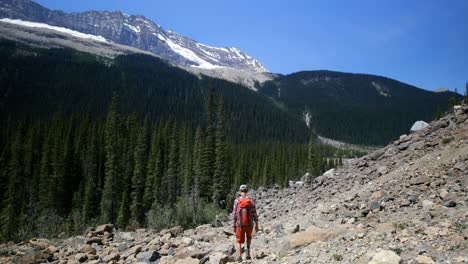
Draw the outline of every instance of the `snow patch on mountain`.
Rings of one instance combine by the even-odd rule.
[[[141,32],[141,28],[138,26],[136,26],[136,27],[126,23],[124,23],[124,25],[131,29],[131,30],[137,34],[139,34]]]
[[[109,42],[104,38],[105,37],[88,34],[83,33],[73,30],[67,28],[52,26],[47,24],[27,21],[20,20],[18,19],[14,19],[2,18],[0,21],[2,22],[19,25],[22,26],[34,28],[43,28],[57,31],[71,35],[75,37],[86,39],[89,39],[102,42]]]
[[[206,69],[222,68],[222,66],[212,64],[205,60],[201,58],[191,50],[183,47],[175,43],[171,40],[168,38],[166,38],[160,34],[157,35],[160,40],[165,42],[174,52],[187,59],[197,64],[198,65],[190,65],[193,67],[198,67]]]

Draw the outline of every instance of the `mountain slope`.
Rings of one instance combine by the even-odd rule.
[[[438,107],[442,110],[447,109],[447,102],[449,97],[454,96],[452,92],[434,93],[391,79],[374,75],[345,73],[329,71],[305,71],[279,77],[274,80],[263,83],[259,89],[263,93],[269,96],[298,116],[303,116],[311,127],[320,135],[330,138],[344,141],[350,143],[383,145],[402,134],[407,133],[410,126],[417,120],[424,120],[429,121],[433,119]]]
[[[165,61],[153,56],[138,54],[121,55],[111,59],[68,49],[43,49],[8,41],[0,41],[0,114],[3,123],[10,119],[35,118],[50,118],[51,113],[60,112],[67,114],[90,114],[96,118],[103,118],[107,112],[109,102],[113,93],[118,93],[122,99],[123,112],[129,113],[136,112],[142,116],[147,115],[152,121],[165,120],[172,118],[179,122],[189,125],[194,129],[205,122],[205,100],[212,82],[215,87],[217,95],[223,97],[225,104],[228,136],[232,142],[239,143],[279,140],[289,142],[307,142],[309,131],[302,121],[277,107],[266,97],[237,84],[204,76],[197,76],[177,67],[172,66]]]
[[[345,263],[462,263],[468,261],[467,250],[468,230],[466,226],[468,206],[467,188],[468,184],[468,106],[465,105],[446,117],[431,123],[429,127],[411,134],[348,165],[313,180],[310,186],[271,189],[261,188],[248,194],[256,200],[262,232],[254,234],[252,245],[253,263],[328,263],[341,261]],[[139,229],[134,232],[114,231],[112,225],[104,225],[90,231],[86,235],[52,241],[34,239],[26,243],[0,245],[2,263],[24,262],[33,259],[37,261],[53,260],[97,263],[119,259],[123,263],[160,261],[158,263],[234,263],[235,249],[231,221],[216,221],[211,225],[205,225],[188,230],[178,227],[159,231]]]
[[[256,73],[267,72],[266,68],[259,62],[244,52],[236,48],[221,48],[208,46],[197,42],[189,38],[165,29],[143,16],[128,15],[117,11],[109,12],[90,11],[81,13],[68,13],[48,9],[30,0],[5,0],[0,2],[0,18],[19,19],[34,22],[39,22],[70,29],[89,34],[100,36],[110,41],[148,51],[158,55],[176,65],[207,69],[230,68],[241,70],[250,73]]]

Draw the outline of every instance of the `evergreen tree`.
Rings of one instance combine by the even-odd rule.
[[[192,190],[191,190],[194,207],[194,219],[200,204],[200,180],[203,176],[204,171],[203,166],[202,153],[204,152],[203,143],[203,133],[201,127],[199,126],[196,131],[195,137],[194,150],[194,173]]]
[[[173,132],[171,138],[170,144],[169,159],[167,174],[167,185],[169,193],[168,192],[169,197],[169,201],[170,205],[174,205],[176,201],[179,191],[179,153],[178,138],[176,130],[176,126],[174,123]]]
[[[83,171],[85,182],[85,186],[82,209],[83,213],[82,214],[86,221],[97,217],[96,213],[99,208],[99,192],[96,180],[97,172],[97,153],[96,130],[95,126],[92,126],[89,133],[89,140],[85,156],[83,163]]]
[[[0,215],[0,236],[3,242],[4,241],[18,240],[18,233],[19,221],[21,213],[23,198],[22,196],[24,191],[22,182],[23,170],[23,165],[21,161],[22,151],[21,142],[22,138],[20,129],[17,129],[16,135],[12,144],[11,153],[12,156],[8,165],[8,187],[3,204],[3,208]]]
[[[158,149],[159,145],[158,130],[154,128],[151,138],[151,145],[148,157],[147,168],[147,172],[144,186],[143,201],[143,211],[148,211],[151,207],[154,200],[154,185],[156,170],[158,152],[160,151]]]
[[[121,228],[125,228],[129,223],[130,219],[130,215],[131,213],[129,209],[129,205],[130,207],[127,191],[124,191],[122,194],[120,205],[116,222],[116,225]]]
[[[203,163],[204,171],[201,180],[201,193],[207,195],[207,198],[213,198],[208,194],[212,193],[212,182],[214,175],[215,152],[215,101],[215,91],[214,82],[211,82],[208,96],[207,101],[207,118],[206,131],[205,144],[203,156]]]
[[[213,190],[213,202],[218,205],[221,200],[226,199],[226,195],[229,187],[228,184],[227,167],[227,155],[225,129],[224,104],[222,97],[220,97],[218,107],[217,120],[215,138],[215,160]]]
[[[314,139],[312,135],[311,136],[309,142],[308,151],[307,164],[307,170],[309,173],[309,181],[311,182],[313,177],[318,176],[317,159],[316,153],[315,152]]]
[[[119,124],[118,101],[118,97],[114,95],[111,102],[109,111],[106,122],[105,133],[105,174],[104,187],[101,202],[101,218],[102,222],[114,223],[117,212],[117,202],[119,198],[118,192],[119,162],[119,140],[118,136]]]
[[[132,191],[131,196],[132,200],[130,208],[131,212],[132,223],[137,225],[142,223],[143,218],[144,214],[143,207],[143,195],[145,187],[144,185],[145,181],[146,169],[147,164],[148,126],[148,120],[146,119],[142,128],[140,129],[138,137],[137,144],[135,151],[135,167],[132,179]]]

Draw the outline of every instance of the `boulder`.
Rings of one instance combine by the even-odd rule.
[[[83,253],[78,253],[80,254],[75,255],[74,259],[76,259],[74,260],[81,263],[82,262],[86,262],[84,261],[88,260],[88,256],[87,255]]]
[[[394,251],[388,250],[384,250],[376,254],[368,264],[399,264],[401,260],[401,257],[397,255]]]
[[[98,237],[93,237],[89,238],[87,241],[86,239],[86,244],[89,244],[90,245],[95,243],[99,245],[100,245],[104,244],[102,242],[102,238]]]
[[[133,233],[127,232],[124,232],[120,233],[120,238],[124,240],[130,241],[134,241],[135,239],[132,234]]]
[[[111,224],[103,224],[105,225],[101,225],[96,228],[95,233],[98,234],[104,234],[104,232],[106,232],[111,233],[113,230],[113,225]]]
[[[78,250],[79,252],[84,253],[89,253],[94,251],[94,250],[91,246],[90,244],[84,244],[80,246]]]
[[[111,253],[103,257],[102,256],[102,261],[107,262],[114,261],[118,261],[120,259],[120,255],[118,253],[114,252],[115,253]]]
[[[446,207],[454,207],[458,204],[454,201],[452,200],[448,201],[443,203],[445,204],[442,204]]]
[[[178,237],[183,235],[184,231],[183,227],[179,226],[175,226],[177,227],[174,227],[170,229],[169,228],[169,233],[170,233],[172,237]]]
[[[160,258],[160,254],[158,252],[154,250],[149,250],[151,251],[141,252],[136,255],[137,260],[148,263],[155,261]]]
[[[19,262],[18,263],[26,264],[30,264],[43,263],[47,262],[47,261],[50,256],[50,255],[43,251],[33,251],[33,252],[25,254],[19,258]]]
[[[211,225],[212,227],[216,228],[221,227],[223,226],[222,222],[218,219],[215,219]]]
[[[418,131],[427,127],[428,125],[429,127],[429,124],[423,121],[416,121],[412,126],[410,130],[412,132]]]
[[[50,241],[46,239],[39,239],[33,238],[35,239],[32,239],[28,242],[32,245],[31,246],[37,249],[45,249],[49,247],[50,243]]]
[[[225,264],[229,262],[230,260],[230,258],[225,254],[220,252],[216,252],[212,254],[211,254],[209,258],[209,263],[212,264]]]
[[[419,264],[431,264],[435,263],[432,258],[428,257],[429,256],[420,255],[416,258],[416,262]]]

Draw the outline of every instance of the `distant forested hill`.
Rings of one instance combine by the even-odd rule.
[[[428,91],[391,79],[374,75],[345,73],[329,71],[305,71],[279,77],[274,80],[265,83],[259,88],[262,93],[271,97],[280,105],[297,116],[310,114],[310,125],[319,135],[351,143],[383,145],[403,134],[408,132],[411,125],[418,120],[429,121],[433,119],[437,110],[446,110],[448,99],[456,94],[450,92],[436,93]]]

